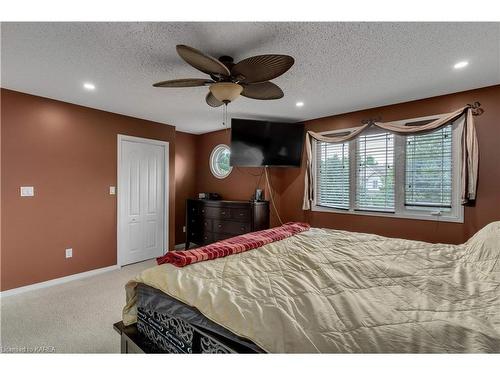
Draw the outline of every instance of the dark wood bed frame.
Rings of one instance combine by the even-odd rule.
[[[188,353],[197,354],[221,354],[240,353],[244,354],[251,353],[260,353],[245,346],[216,334],[193,325],[189,325],[193,330],[191,351]],[[180,353],[164,350],[159,347],[137,329],[137,323],[126,327],[121,320],[112,326],[121,337],[121,353],[126,354],[132,354],[136,353],[143,354],[153,354]]]

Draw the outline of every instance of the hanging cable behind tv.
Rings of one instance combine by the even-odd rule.
[[[275,204],[273,193],[270,180],[268,173],[268,166],[265,166],[264,169],[266,179],[266,183],[269,191],[269,195],[272,207],[273,207],[279,221],[280,225],[283,225],[283,222],[280,216],[277,208]]]

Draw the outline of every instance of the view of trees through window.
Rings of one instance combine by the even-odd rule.
[[[378,132],[380,133],[369,134],[361,136],[356,140],[356,178],[357,182],[356,199],[356,208],[370,210],[394,210],[394,135],[386,132]]]
[[[424,135],[412,136],[408,136],[406,140],[406,175],[405,198],[405,205],[412,206],[421,206],[432,207],[451,208],[452,194],[452,132],[451,125],[437,131]]]
[[[220,171],[224,174],[225,174],[229,173],[230,169],[230,153],[229,149],[223,149],[222,151],[218,153],[216,161],[217,166]]]
[[[317,149],[317,159],[319,163],[319,204],[329,207],[345,209],[349,209],[349,193],[350,189],[349,178],[349,143],[338,144],[319,142]]]

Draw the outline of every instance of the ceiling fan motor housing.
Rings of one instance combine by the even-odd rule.
[[[224,55],[219,57],[218,61],[219,61],[230,71],[235,64],[234,63],[234,59],[230,56]],[[221,74],[210,74],[210,76],[213,80],[217,82],[226,81],[234,81],[230,76],[226,76]]]
[[[234,67],[234,59],[230,56],[224,55],[219,57],[219,61],[223,63],[230,71],[233,65]]]

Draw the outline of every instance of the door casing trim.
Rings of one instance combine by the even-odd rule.
[[[117,265],[121,267],[123,264],[123,259],[121,253],[121,220],[120,194],[121,190],[120,185],[121,172],[122,154],[122,141],[125,141],[141,143],[152,145],[162,146],[164,150],[164,182],[163,217],[164,221],[163,228],[163,256],[168,250],[169,242],[169,182],[169,142],[153,139],[144,138],[119,134],[117,136],[117,185],[116,194],[117,216]]]

